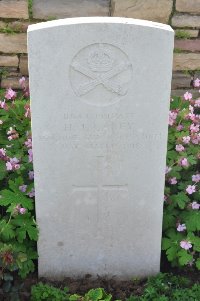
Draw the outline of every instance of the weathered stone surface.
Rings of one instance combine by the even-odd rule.
[[[0,52],[7,53],[27,53],[27,36],[25,33],[13,34],[6,34],[0,33]]]
[[[20,89],[20,85],[19,82],[20,76],[18,77],[11,77],[3,78],[1,81],[1,88],[7,88],[12,87],[14,89]]]
[[[20,73],[23,75],[28,75],[28,60],[27,56],[20,56],[20,60],[19,67]]]
[[[173,70],[175,71],[178,70],[193,70],[200,69],[200,54],[194,53],[175,53],[174,56]]]
[[[172,26],[177,27],[187,27],[196,28],[200,28],[200,16],[196,16],[187,14],[182,14],[180,15],[174,15],[172,18]]]
[[[10,56],[0,55],[0,66],[10,67],[14,66],[12,67],[18,67],[18,61],[19,61],[17,56]]]
[[[148,20],[155,21],[163,23],[168,23],[169,17],[171,13],[173,4],[173,0],[147,0],[149,1],[143,0],[111,0],[111,10],[112,16],[118,16],[135,18]]]
[[[185,32],[190,38],[194,38],[198,37],[199,33],[199,30],[195,30],[185,29],[180,30],[182,29],[177,29],[179,30],[175,30],[176,34],[181,31]]]
[[[174,47],[185,51],[196,52],[200,52],[200,39],[195,39],[197,40],[175,40],[175,44]]]
[[[56,0],[56,6],[55,4],[55,0],[33,0],[33,17],[36,18],[40,19],[57,18],[76,17],[85,16],[108,16],[109,14],[109,0],[83,0],[85,1],[79,0]]]
[[[173,72],[172,81],[172,90],[184,88],[190,88],[191,76],[189,75],[187,75],[181,72]]]
[[[27,32],[28,26],[32,24],[33,24],[33,22],[29,23],[31,22],[23,21],[16,21],[8,23],[8,27],[12,29],[13,31],[20,32]]]
[[[0,30],[4,29],[6,27],[6,23],[2,21],[0,21]]]
[[[146,21],[123,18],[106,18],[96,17],[67,19],[36,24],[29,27],[29,65],[31,97],[32,124],[37,220],[40,230],[38,246],[39,256],[39,275],[51,278],[61,278],[67,276],[82,276],[88,273],[94,276],[101,275],[116,276],[122,278],[136,277],[157,273],[160,267],[160,257],[163,202],[169,103],[174,35],[170,26]]]
[[[176,10],[180,12],[192,13],[196,14],[200,14],[200,0],[176,0]]]
[[[12,18],[23,19],[27,19],[29,18],[28,11],[28,1],[26,0],[1,0],[0,3],[0,17],[3,18]]]
[[[184,92],[190,91],[188,92],[192,93],[194,99],[199,97],[199,93],[198,90],[188,89],[176,89],[178,90],[172,90],[171,93],[172,98],[174,96],[182,96],[186,93]]]

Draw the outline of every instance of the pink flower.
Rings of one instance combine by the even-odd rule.
[[[172,125],[174,124],[177,117],[177,112],[171,111],[169,113],[169,123],[168,121],[169,125],[173,126]]]
[[[194,194],[192,193],[196,192],[196,186],[194,185],[188,185],[186,189],[186,192],[189,194]]]
[[[192,246],[191,242],[187,241],[188,240],[184,240],[180,242],[181,249],[182,248],[186,250],[188,250],[193,247]]]
[[[192,105],[189,105],[189,109],[192,114],[194,113],[194,109]]]
[[[19,213],[21,214],[25,214],[26,212],[26,208],[19,208]]]
[[[2,122],[4,121],[0,120],[0,125],[4,123]]]
[[[15,158],[10,158],[8,162],[7,161],[6,166],[7,170],[16,170],[20,168],[20,164],[19,163],[18,165],[19,161],[18,159],[14,157]]]
[[[185,150],[183,149],[185,149],[183,145],[179,144],[180,145],[176,145],[176,151],[181,152]]]
[[[28,150],[29,158],[29,162],[32,162],[33,160],[33,156],[32,149],[30,149]]]
[[[195,200],[193,203],[192,201],[191,207],[192,205],[192,209],[197,210],[200,208],[200,204],[198,204]]]
[[[166,166],[165,170],[165,174],[168,174],[171,170],[173,168]]]
[[[198,100],[195,100],[195,102],[194,106],[196,107],[200,107],[200,99],[196,99]]]
[[[2,148],[0,150],[0,158],[4,158],[6,155],[6,149]]]
[[[184,126],[180,124],[181,125],[178,125],[176,129],[177,131],[181,131],[184,127]]]
[[[32,180],[34,179],[34,171],[29,171],[28,176],[29,174],[29,179]]]
[[[19,80],[19,83],[22,88],[25,88],[25,81],[26,81],[25,77],[21,77]]]
[[[190,137],[188,136],[184,136],[182,139],[185,144],[189,144],[190,140]]]
[[[199,87],[200,85],[200,80],[197,78],[196,78],[193,83],[194,85],[194,87]]]
[[[19,185],[19,190],[22,192],[26,192],[27,186],[28,185],[21,185],[20,187]]]
[[[12,136],[8,136],[8,140],[10,141],[14,138]]]
[[[31,190],[27,195],[31,198],[35,196],[35,189],[33,187]]]
[[[4,101],[0,101],[0,108],[5,109],[6,111],[7,107],[7,104],[6,106],[5,99]]]
[[[26,142],[25,140],[25,146],[26,144],[27,148],[32,148],[32,139],[29,138]]]
[[[192,181],[195,182],[200,182],[200,174],[194,174],[196,175],[192,175]]]
[[[177,180],[176,177],[171,178],[169,179],[169,183],[173,185],[177,184]]]
[[[184,167],[188,167],[189,165],[187,158],[182,158],[180,161],[180,165]]]
[[[191,124],[190,129],[191,132],[194,133],[198,132],[199,130],[199,125],[197,125]]]
[[[179,232],[182,232],[186,230],[186,225],[184,224],[179,224],[177,228],[178,233]]]
[[[6,165],[6,169],[9,171],[13,170],[13,167],[11,163],[9,162],[7,162]]]
[[[192,98],[192,94],[187,91],[184,95],[184,99],[187,100],[191,100]]]
[[[7,90],[5,96],[5,98],[9,100],[17,98],[16,97],[17,93],[10,88],[8,89]]]

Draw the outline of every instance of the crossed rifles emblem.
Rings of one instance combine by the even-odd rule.
[[[76,61],[71,65],[74,70],[77,71],[90,78],[88,81],[80,85],[79,86],[76,91],[79,96],[86,94],[92,90],[97,86],[101,84],[108,90],[115,93],[119,95],[125,95],[127,91],[127,88],[120,85],[121,84],[112,78],[126,70],[131,66],[131,64],[127,62],[127,63],[123,62],[114,67],[107,71],[103,72],[95,72],[90,69],[85,67],[81,65]]]

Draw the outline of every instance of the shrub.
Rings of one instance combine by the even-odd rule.
[[[185,266],[183,265],[195,266],[200,270],[200,239],[199,235],[200,227],[200,167],[200,151],[199,147],[200,141],[200,99],[193,100],[191,93],[186,92],[183,98],[175,97],[171,100],[171,106],[169,116],[169,125],[168,146],[166,176],[166,182],[164,202],[164,211],[163,232],[162,249],[166,251],[167,258],[171,262],[173,266]],[[200,80],[196,78],[194,85],[200,87]]]
[[[68,290],[68,288],[60,289],[47,284],[39,283],[31,288],[31,301],[43,301],[41,300],[50,301],[64,301],[69,300],[69,295],[67,294]]]
[[[18,94],[10,88],[2,95],[4,97],[0,104],[0,185],[2,189],[0,193],[0,203],[1,207],[0,220],[0,278],[5,280],[8,279],[8,272],[17,271],[20,276],[24,277],[30,272],[34,270],[34,264],[33,260],[37,258],[37,255],[35,242],[38,236],[38,232],[35,221],[34,214],[34,188],[33,177],[32,154],[31,143],[30,120],[30,110],[28,98],[29,96],[28,89],[25,85],[25,80],[23,77],[20,81],[24,91]]]

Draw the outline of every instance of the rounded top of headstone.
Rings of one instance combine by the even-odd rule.
[[[28,33],[29,32],[42,29],[55,27],[60,26],[72,25],[81,24],[103,24],[101,23],[110,24],[119,24],[136,25],[145,27],[149,27],[162,30],[168,31],[174,33],[173,29],[169,25],[150,21],[137,19],[120,17],[79,17],[75,18],[68,18],[50,21],[46,22],[42,22],[35,24],[29,25],[28,29]]]

